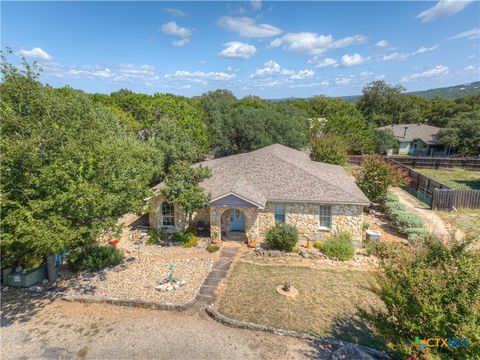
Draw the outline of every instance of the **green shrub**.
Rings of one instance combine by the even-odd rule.
[[[354,248],[351,239],[350,235],[347,233],[341,233],[333,237],[323,245],[323,253],[329,257],[344,261],[352,259],[354,255]]]
[[[401,233],[406,234],[407,229],[412,228],[421,228],[424,226],[424,222],[422,218],[416,214],[410,213],[403,211],[398,211],[393,213],[393,224],[396,229]]]
[[[391,257],[397,253],[398,249],[397,245],[386,243],[384,242],[371,240],[366,242],[365,246],[367,253],[369,256],[373,255],[378,257],[382,259],[386,259]]]
[[[386,202],[383,207],[385,212],[388,216],[392,218],[392,214],[398,211],[402,211],[404,212],[407,210],[405,205],[399,202]]]
[[[292,251],[296,245],[298,241],[298,233],[297,228],[293,226],[288,224],[281,223],[277,223],[267,231],[266,238],[267,243],[269,244],[270,248],[275,249],[290,251]]]
[[[391,202],[399,202],[399,196],[395,194],[389,193],[384,196],[383,201],[384,203]]]
[[[370,223],[368,222],[363,222],[362,225],[363,230],[368,230],[370,226]]]
[[[348,157],[348,144],[343,137],[337,135],[329,134],[313,138],[311,145],[311,157],[316,161],[328,163],[332,164],[343,165],[347,163]]]
[[[206,249],[209,253],[213,253],[219,250],[221,248],[217,245],[213,244],[208,244],[206,248]]]
[[[123,252],[110,245],[95,245],[93,246],[88,246],[70,254],[68,261],[72,268],[77,271],[82,271],[86,270],[91,271],[99,271],[106,267],[118,265],[123,260]]]
[[[409,242],[413,242],[416,240],[425,238],[426,232],[424,228],[410,228],[406,230],[405,235],[406,235]]]
[[[372,328],[373,334],[385,343],[388,349],[396,353],[396,358],[405,359],[415,351],[412,347],[412,341],[418,336],[437,337],[429,334],[443,334],[438,336],[444,338],[453,338],[468,339],[470,346],[463,348],[434,346],[422,354],[417,352],[415,358],[420,359],[477,359],[480,352],[480,313],[478,305],[480,301],[480,279],[477,272],[480,267],[480,252],[471,247],[478,240],[474,237],[457,240],[453,238],[446,242],[427,233],[424,240],[412,246],[398,248],[398,254],[387,261],[380,263],[380,270],[377,274],[377,280],[371,288],[384,304],[372,312],[361,312],[362,316]]]
[[[160,237],[159,231],[156,229],[152,229],[148,238],[145,242],[146,245],[156,245]]]
[[[398,184],[401,178],[399,171],[392,166],[385,160],[378,156],[365,156],[362,161],[361,166],[361,170],[355,173],[356,183],[366,196],[372,201],[377,202],[381,202],[386,195],[389,187]]]
[[[196,235],[191,232],[188,232],[184,233],[184,239],[181,247],[188,248],[194,247],[198,245],[198,239]]]
[[[175,242],[183,242],[185,238],[184,233],[182,232],[176,232],[170,235],[170,241]]]
[[[321,240],[316,240],[313,245],[316,249],[321,250],[323,248],[324,244]]]

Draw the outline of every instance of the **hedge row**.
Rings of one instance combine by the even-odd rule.
[[[407,239],[411,242],[423,238],[425,234],[424,223],[422,218],[416,214],[408,212],[406,206],[400,203],[397,195],[391,194],[387,194],[383,200],[383,208],[388,217],[390,218],[395,229],[402,234],[407,236]]]

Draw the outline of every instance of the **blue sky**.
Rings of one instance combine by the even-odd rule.
[[[123,88],[145,93],[166,92],[190,96],[219,88],[231,89],[239,98],[251,94],[267,98],[306,97],[319,94],[338,96],[359,94],[364,85],[376,79],[383,79],[392,84],[400,83],[409,91],[453,85],[479,80],[480,1],[415,1],[396,2],[268,2],[264,1],[196,2],[1,2],[1,44],[14,50],[14,62],[23,56],[30,61],[37,60],[43,69],[42,81],[53,86],[69,85],[86,91],[108,93]]]

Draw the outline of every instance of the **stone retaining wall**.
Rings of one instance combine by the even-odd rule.
[[[284,329],[280,329],[265,325],[261,325],[253,323],[232,319],[220,313],[211,306],[208,306],[205,310],[207,314],[215,320],[223,324],[237,328],[252,330],[263,331],[273,333],[278,335],[287,336],[315,341],[325,345],[333,346],[339,348],[348,344],[352,344],[348,342],[331,338],[319,336],[307,333]],[[391,358],[384,352],[380,351],[365,346],[353,344],[366,353],[375,359],[383,360],[387,360]]]
[[[184,304],[180,304],[160,303],[147,301],[128,299],[106,298],[97,297],[91,296],[63,296],[62,300],[70,302],[93,303],[99,303],[115,305],[159,310],[184,311],[191,307],[195,304],[195,298],[192,300]]]

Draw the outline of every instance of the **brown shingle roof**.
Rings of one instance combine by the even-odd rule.
[[[212,176],[200,184],[215,200],[229,194],[235,194],[261,207],[265,206],[267,201],[281,201],[304,202],[362,204],[368,205],[370,203],[368,199],[340,166],[311,161],[306,153],[279,144],[275,144],[255,151],[202,162],[194,166],[208,166],[212,172]],[[154,188],[161,189],[161,183]]]
[[[395,137],[400,141],[405,141],[410,142],[418,139],[422,140],[425,144],[437,144],[437,135],[440,129],[440,128],[428,125],[420,124],[399,124],[395,125],[391,125],[377,128],[377,129],[382,130],[391,129]]]

